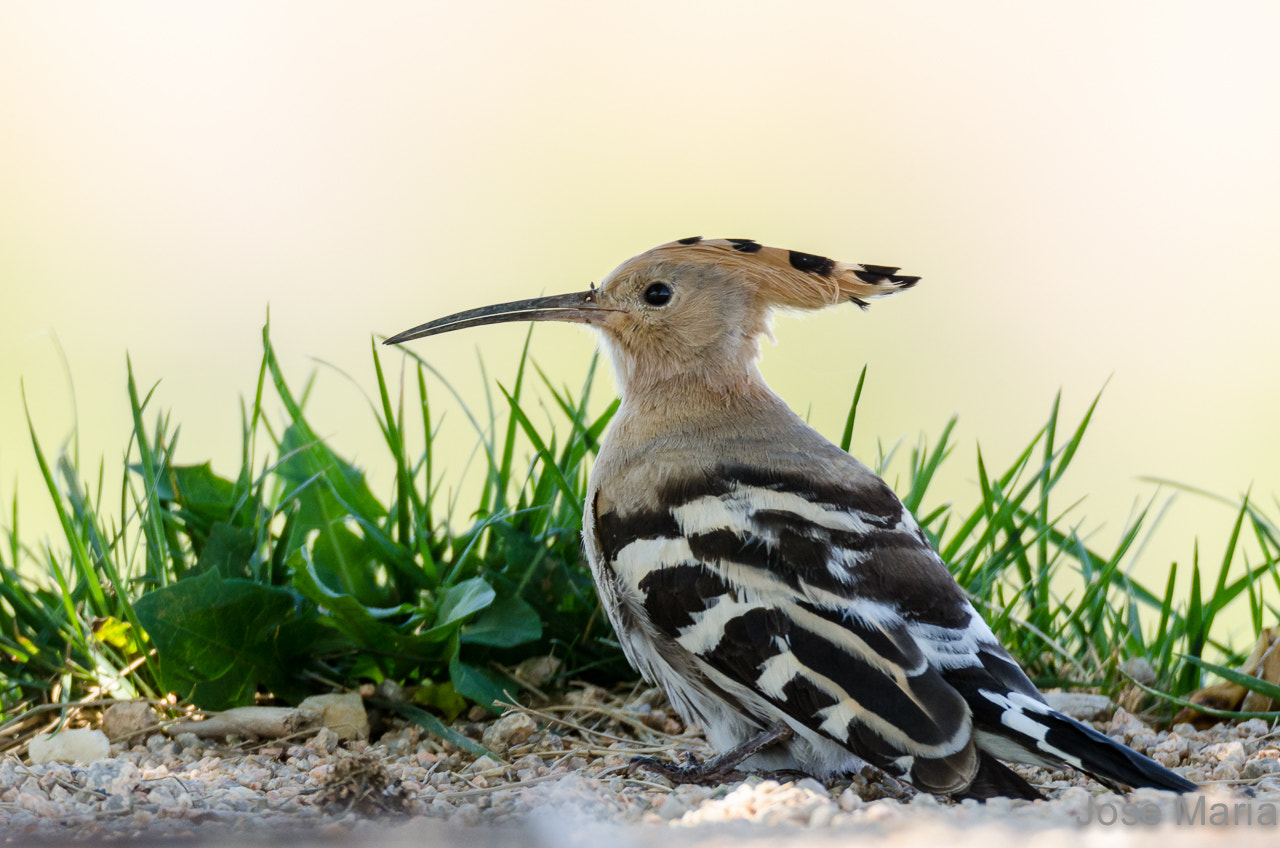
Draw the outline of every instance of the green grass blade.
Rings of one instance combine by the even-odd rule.
[[[508,401],[513,418],[517,421],[542,461],[544,472],[550,474],[560,492],[567,502],[575,506],[575,510],[581,518],[582,506],[582,495],[565,476],[557,464],[554,454],[550,451],[532,423],[512,395],[499,384],[499,388]]]
[[[88,593],[91,607],[95,615],[109,615],[109,608],[103,588],[96,574],[90,554],[81,535],[75,528],[35,432],[23,392],[23,402],[36,459],[66,540],[70,547],[72,564],[80,579],[80,583]],[[71,603],[71,592],[63,580],[60,569],[52,568],[53,573],[57,576],[67,603]],[[68,611],[78,629],[78,620],[70,607]],[[49,552],[49,563],[55,562],[53,555]]]
[[[943,460],[951,454],[950,436],[958,422],[958,416],[952,416],[945,425],[934,449],[931,453],[927,451],[922,452],[922,459],[918,470],[914,475],[910,491],[904,499],[904,503],[913,514],[918,511],[928,488]]]
[[[1224,710],[1197,703],[1191,700],[1164,692],[1135,680],[1129,680],[1132,684],[1163,702],[1177,706],[1191,709],[1204,714],[1224,719],[1243,720],[1258,718],[1270,722],[1280,719],[1280,711],[1258,712],[1245,712]]]
[[[1205,661],[1199,657],[1189,655],[1185,655],[1183,659],[1222,678],[1227,681],[1243,687],[1247,690],[1272,699],[1280,704],[1280,685],[1262,679],[1225,666]]]
[[[1048,424],[1045,431],[1042,468],[1039,476],[1040,494],[1037,516],[1041,527],[1049,527],[1049,496],[1052,486],[1051,472],[1054,455],[1055,437],[1061,399],[1061,390],[1059,390],[1054,399]],[[1037,570],[1042,573],[1048,568],[1048,535],[1041,535],[1037,544]]]
[[[413,517],[420,509],[411,509],[411,495],[414,491],[411,471],[408,464],[403,434],[397,421],[399,417],[393,408],[380,360],[376,339],[371,339],[371,353],[375,371],[382,414],[378,421],[384,441],[394,460],[396,476],[396,522],[398,539],[401,545],[408,545],[411,538]]]
[[[494,754],[480,744],[454,730],[429,712],[406,702],[377,699],[367,699],[368,703],[373,706],[394,711],[417,724],[434,735],[477,757],[487,756],[498,758]]]
[[[847,416],[840,444],[841,449],[845,452],[849,451],[854,431],[857,412],[863,389],[867,372],[867,365],[864,364],[859,376]]]

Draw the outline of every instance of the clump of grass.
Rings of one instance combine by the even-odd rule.
[[[1206,670],[1274,698],[1280,691],[1276,686],[1232,672],[1254,644],[1231,644],[1218,636],[1227,625],[1225,610],[1244,601],[1255,635],[1268,623],[1280,622],[1280,610],[1266,599],[1267,585],[1280,590],[1280,526],[1246,497],[1240,502],[1226,549],[1216,563],[1216,572],[1202,571],[1198,547],[1192,552],[1190,591],[1180,599],[1177,589],[1178,563],[1171,563],[1164,586],[1147,587],[1130,573],[1142,529],[1154,530],[1153,501],[1131,518],[1112,550],[1097,550],[1082,537],[1069,509],[1054,513],[1050,497],[1075,458],[1098,402],[1096,397],[1080,422],[1061,439],[1058,396],[1045,423],[1007,469],[993,475],[978,451],[979,504],[966,511],[945,504],[924,515],[919,513],[937,469],[951,450],[950,437],[957,419],[950,419],[932,449],[925,443],[911,450],[904,503],[911,508],[957,579],[987,617],[995,633],[1041,687],[1095,688],[1113,693],[1135,682],[1128,673],[1132,660],[1144,660],[1154,673],[1154,682],[1136,681],[1167,706],[1191,706],[1184,698],[1202,686]],[[849,415],[842,446],[848,447],[865,374],[864,368]],[[1253,556],[1241,545],[1243,532],[1251,534],[1258,547]],[[878,471],[887,473],[890,457],[883,456]],[[1204,660],[1207,648],[1220,660],[1214,664]],[[1280,713],[1250,714],[1278,719]]]
[[[598,603],[578,541],[588,469],[617,401],[595,416],[588,412],[596,368],[593,360],[578,394],[557,387],[522,353],[509,388],[488,396],[483,418],[466,409],[483,465],[479,495],[461,521],[434,452],[439,425],[427,387],[432,380],[457,396],[443,376],[416,355],[403,360],[411,390],[391,392],[376,345],[372,353],[378,392],[370,403],[396,474],[388,498],[375,496],[362,472],[316,436],[304,412],[312,383],[298,394],[285,382],[266,329],[255,397],[242,411],[241,467],[232,477],[174,460],[178,431],[163,414],[146,426],[150,394],[140,395],[130,366],[128,386],[135,429],[117,510],[104,500],[101,465],[93,488],[66,455],[50,459],[32,428],[32,444],[62,528],[59,544],[24,544],[14,503],[6,550],[0,550],[0,720],[34,703],[167,694],[211,710],[246,703],[265,692],[293,702],[314,691],[390,680],[411,686],[416,704],[452,718],[470,701],[488,705],[520,685],[503,671],[526,658],[551,654],[563,660],[562,679],[583,678],[606,684],[633,677]],[[1147,509],[1134,518],[1113,550],[1094,550],[1049,498],[1076,456],[1093,410],[1062,438],[1056,400],[1046,423],[1009,467],[993,474],[979,456],[977,504],[966,510],[944,504],[921,515],[936,471],[951,451],[952,419],[932,446],[923,442],[909,453],[902,496],[1001,638],[1041,684],[1118,689],[1123,661],[1143,657],[1157,671],[1154,689],[1173,702],[1200,686],[1204,670],[1227,671],[1243,648],[1219,639],[1223,609],[1243,599],[1256,629],[1278,616],[1265,594],[1279,584],[1280,530],[1248,499],[1240,503],[1230,543],[1212,572],[1193,555],[1190,597],[1175,597],[1176,568],[1164,587],[1144,587],[1127,573],[1140,529],[1154,520]],[[530,416],[528,378],[535,372],[555,420],[539,428]],[[847,420],[843,445],[849,446],[865,378],[864,369]],[[269,395],[284,408],[283,421],[273,424],[263,409]],[[1243,553],[1244,534],[1256,540],[1258,554]],[[429,724],[428,712],[407,707]],[[881,457],[882,474],[894,458]]]
[[[317,690],[388,680],[414,685],[420,703],[453,717],[469,700],[488,705],[520,687],[500,670],[530,656],[552,654],[563,660],[563,674],[612,682],[630,674],[598,606],[578,542],[588,460],[614,408],[592,421],[585,418],[590,384],[577,399],[548,387],[569,423],[567,441],[541,434],[518,405],[527,369],[522,359],[504,416],[491,411],[487,423],[474,418],[486,464],[485,482],[470,527],[455,528],[432,455],[435,430],[427,388],[429,365],[414,363],[415,395],[392,399],[376,347],[373,354],[379,394],[372,405],[397,475],[387,503],[374,495],[361,472],[317,437],[304,412],[309,387],[299,396],[286,382],[264,327],[264,353],[252,405],[243,410],[241,469],[223,478],[207,464],[183,465],[174,460],[178,431],[163,414],[147,427],[148,395],[140,398],[130,366],[128,383],[135,430],[117,516],[110,518],[101,487],[92,495],[74,462],[64,455],[51,462],[33,429],[33,448],[61,521],[65,544],[30,547],[19,539],[16,501],[8,536],[8,562],[0,561],[0,706],[5,717],[34,702],[111,695],[126,697],[171,694],[209,710],[245,704],[264,691],[293,702]],[[427,439],[416,448],[407,444],[405,415],[417,416]],[[263,408],[269,393],[285,408],[283,425],[272,425]],[[532,463],[517,455],[519,435],[536,445]]]

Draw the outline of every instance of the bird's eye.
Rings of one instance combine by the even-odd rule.
[[[647,303],[653,306],[665,306],[670,300],[673,293],[671,286],[664,282],[654,282],[647,287],[644,292],[644,298]]]

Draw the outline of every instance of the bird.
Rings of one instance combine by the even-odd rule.
[[[620,400],[589,477],[582,538],[598,594],[627,658],[646,680],[661,687],[684,721],[701,725],[716,757],[673,764],[641,759],[637,764],[680,782],[711,783],[742,777],[741,767],[833,778],[874,766],[926,792],[955,799],[1042,798],[1042,793],[1002,761],[1076,769],[1109,786],[1193,792],[1195,784],[1103,734],[1053,709],[984,621],[908,509],[884,480],[806,423],[766,383],[757,364],[775,312],[807,312],[849,302],[865,310],[870,301],[914,287],[920,279],[888,266],[839,262],[821,255],[765,246],[752,239],[687,237],[656,247],[625,261],[589,290],[480,307],[424,323],[384,340],[389,345],[469,327],[512,321],[555,321],[583,324],[597,331],[612,363]]]

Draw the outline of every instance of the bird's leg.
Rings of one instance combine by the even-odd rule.
[[[791,738],[793,731],[785,722],[777,722],[744,742],[712,758],[704,763],[689,752],[685,752],[685,763],[677,765],[663,762],[647,757],[634,757],[629,764],[629,771],[641,768],[665,777],[677,784],[715,785],[744,779],[746,775],[737,768],[742,762],[764,748]]]

